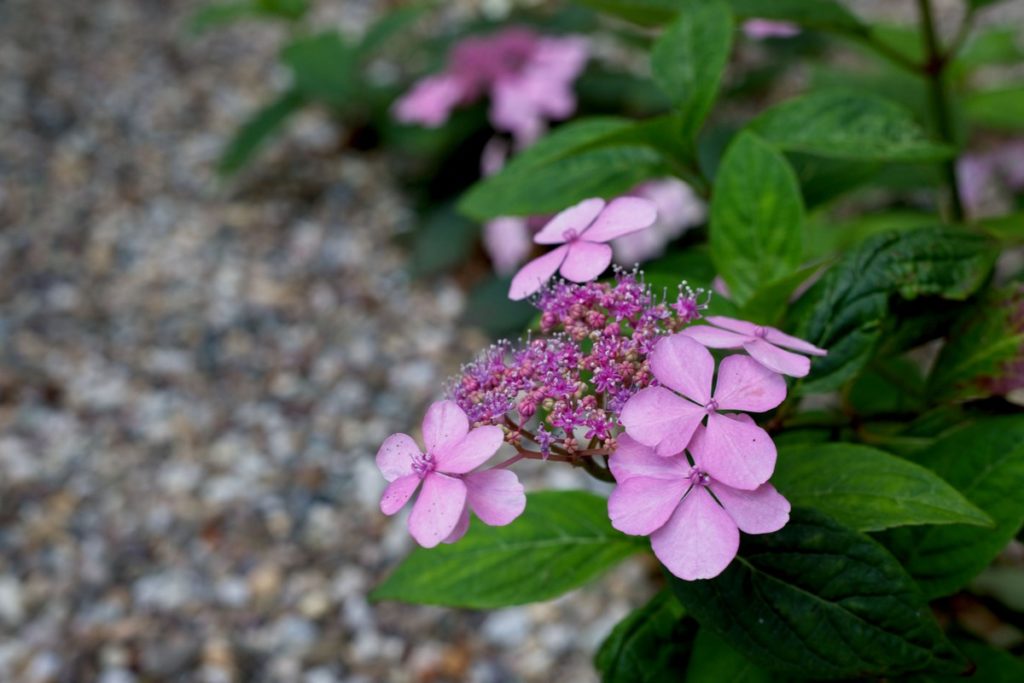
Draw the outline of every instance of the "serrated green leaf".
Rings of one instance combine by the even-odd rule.
[[[710,111],[718,92],[721,79],[731,51],[733,31],[733,25],[730,9],[720,0],[679,0],[679,14],[654,45],[651,58],[654,78],[682,116],[683,138],[692,141]]]
[[[790,522],[776,534],[744,536],[739,557],[716,579],[697,581],[671,580],[671,586],[689,614],[756,664],[789,676],[830,679],[886,676],[929,668],[956,672],[962,668],[912,580],[885,549],[868,537],[843,526],[816,511],[794,507]]]
[[[964,103],[964,107],[967,118],[976,125],[1010,131],[1024,130],[1024,86],[1019,85],[1000,89],[977,92],[968,95]]]
[[[680,680],[680,673],[685,668],[697,629],[697,622],[686,617],[684,609],[669,591],[663,590],[644,606],[635,610],[618,623],[602,644],[595,656],[595,666],[602,676],[603,683],[673,683]]]
[[[829,444],[795,445],[781,448],[772,484],[795,505],[814,507],[828,514],[839,522],[859,531],[875,531],[895,526],[933,524],[955,524],[992,525],[992,520],[941,478],[926,468],[877,449],[857,444],[833,443]]]
[[[613,529],[608,518],[606,499],[581,491],[545,491],[528,495],[526,511],[513,523],[504,527],[488,527],[474,517],[466,537],[456,543],[430,549],[416,548],[371,595],[371,599],[487,609],[554,598],[593,579],[628,556],[645,549],[645,539],[627,536]]]
[[[815,92],[783,102],[767,110],[751,122],[750,128],[769,141],[788,151],[803,152],[838,159],[892,161],[936,161],[950,157],[954,151],[946,145],[931,140],[906,109],[880,97],[852,90],[835,89]]]
[[[802,254],[801,237],[804,210],[799,188],[795,175],[783,156],[752,134],[744,132],[735,137],[726,152],[716,177],[716,186],[710,209],[710,239],[712,259],[720,274],[729,286],[733,300],[742,306],[763,286],[790,275],[800,264]]]
[[[237,171],[249,161],[253,156],[293,113],[300,109],[306,103],[303,97],[297,90],[289,90],[251,116],[236,132],[221,155],[217,167],[219,173],[229,175]]]
[[[755,665],[711,630],[702,628],[697,632],[685,677],[686,683],[771,683],[777,679],[767,671]]]
[[[913,457],[959,490],[969,500],[995,521],[995,528],[983,530],[961,525],[890,530],[882,536],[887,546],[893,551],[930,599],[953,593],[984,569],[1024,525],[1024,496],[1019,495],[1024,478],[1024,416],[1016,415],[983,419],[943,437]]]

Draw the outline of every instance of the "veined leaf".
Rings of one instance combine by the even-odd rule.
[[[616,625],[595,655],[595,666],[601,674],[603,683],[671,683],[680,680],[680,673],[686,666],[697,628],[696,621],[687,617],[682,607],[669,590],[663,590],[644,606],[635,610]]]

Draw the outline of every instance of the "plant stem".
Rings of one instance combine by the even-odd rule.
[[[918,0],[921,27],[927,52],[927,59],[924,65],[925,75],[929,79],[933,111],[941,138],[949,145],[955,145],[955,139],[949,94],[946,81],[946,69],[953,54],[944,54],[939,42],[931,0]],[[944,163],[944,170],[949,189],[953,219],[957,222],[962,222],[965,216],[964,209],[960,195],[955,156]]]

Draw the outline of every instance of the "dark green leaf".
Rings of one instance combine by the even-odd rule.
[[[679,0],[679,16],[670,24],[654,46],[651,59],[654,78],[682,116],[683,136],[692,141],[711,109],[718,92],[721,79],[731,51],[733,28],[732,17],[727,5],[720,0]]]
[[[681,674],[685,669],[697,628],[696,622],[686,617],[685,612],[670,591],[663,590],[644,606],[637,609],[617,624],[595,654],[595,666],[601,674],[603,683],[672,683],[681,680]]]
[[[413,238],[411,270],[416,275],[428,275],[438,273],[464,262],[468,257],[480,234],[480,228],[478,224],[457,213],[452,205],[448,204],[433,209],[418,228]]]
[[[738,652],[710,629],[702,628],[697,633],[685,679],[687,683],[770,683],[777,679],[764,669],[759,668]]]
[[[526,301],[514,301],[507,298],[512,277],[492,276],[477,285],[470,291],[466,308],[463,318],[465,323],[482,329],[495,338],[518,335],[537,313],[536,309]]]
[[[802,254],[801,235],[804,210],[796,177],[783,156],[753,134],[741,133],[730,144],[716,176],[716,186],[710,209],[710,239],[712,258],[719,272],[729,286],[733,300],[742,306],[763,286],[790,275],[800,263]]]
[[[749,126],[768,140],[789,151],[798,151],[839,159],[896,161],[933,161],[948,158],[954,152],[948,146],[932,141],[907,110],[898,105],[876,96],[850,90],[826,90],[785,101],[761,114]]]
[[[757,291],[740,310],[741,317],[752,322],[770,325],[777,325],[785,312],[788,303],[795,290],[823,266],[819,263],[800,268],[788,275],[761,285]]]
[[[793,22],[806,27],[841,32],[857,32],[863,30],[863,24],[839,3],[834,0],[728,0],[735,14],[743,18],[761,18]]]
[[[356,57],[354,49],[345,43],[337,32],[327,32],[297,39],[284,48],[281,59],[293,72],[295,87],[309,99],[318,100],[334,106],[342,107],[350,104],[355,89]]]
[[[232,174],[241,168],[275,132],[279,130],[288,117],[305,104],[305,98],[297,91],[291,90],[284,93],[253,115],[238,129],[219,159],[217,169],[221,174]]]
[[[883,538],[930,599],[953,593],[984,569],[1015,535],[1024,523],[1024,498],[1020,490],[1024,475],[1024,416],[1017,415],[985,419],[951,433],[916,455],[915,459],[928,467],[960,491],[963,495],[995,521],[995,529],[981,531],[974,527],[956,525],[915,529],[898,529],[887,532]]]
[[[977,641],[958,638],[954,640],[955,645],[960,649],[977,669],[968,677],[953,675],[918,675],[900,679],[902,683],[963,683],[967,680],[971,683],[1019,683],[1024,680],[1024,662],[1011,654]]]
[[[962,523],[986,526],[992,523],[988,516],[964,498],[959,492],[928,469],[880,450],[858,444],[833,443],[829,444],[789,446],[781,449],[772,483],[795,505],[817,508],[844,524],[860,531],[874,531],[897,526],[909,525]]]
[[[855,381],[850,385],[845,397],[848,405],[859,416],[867,416],[906,413],[920,413],[926,409],[926,390],[924,378],[918,365],[903,356],[882,356],[873,360]]]
[[[948,660],[954,656],[918,589],[891,555],[869,537],[842,526],[818,512],[795,507],[788,525],[775,534],[744,536],[740,555],[717,579],[689,582],[673,579],[670,584],[688,613],[756,664],[782,673],[804,678],[857,678],[897,674],[931,667],[957,671],[962,667]]]
[[[526,510],[514,523],[504,527],[488,527],[474,518],[466,537],[457,543],[429,549],[416,548],[372,594],[371,599],[478,608],[493,608],[554,598],[593,579],[626,557],[644,549],[646,539],[626,536],[612,528],[608,518],[606,499],[582,491],[545,491],[529,495]]]
[[[645,26],[651,26],[666,23],[676,16],[679,10],[680,0],[576,0],[581,4]]]
[[[973,93],[968,96],[964,104],[967,117],[974,123],[981,126],[1011,131],[1024,130],[1024,85]]]

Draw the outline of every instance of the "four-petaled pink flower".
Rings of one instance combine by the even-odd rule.
[[[534,236],[534,243],[548,245],[561,245],[552,251],[529,262],[513,278],[508,296],[514,300],[521,300],[536,292],[558,271],[568,280],[581,283],[595,279],[610,265],[613,252],[607,241],[647,228],[657,220],[657,210],[652,201],[635,197],[620,197],[608,203],[599,198],[586,199],[558,214]]]
[[[442,541],[453,542],[464,534],[468,525],[470,507],[485,524],[500,526],[512,522],[525,509],[525,494],[516,474],[503,468],[469,473],[494,455],[503,442],[503,431],[497,426],[484,426],[470,430],[466,413],[453,401],[443,401],[432,404],[423,420],[422,428],[426,452],[422,452],[413,439],[404,433],[393,434],[384,441],[376,456],[376,463],[389,484],[379,503],[384,514],[391,515],[401,509],[421,484],[423,488],[413,507],[408,524],[411,535],[422,547],[433,547]]]
[[[827,356],[827,351],[803,340],[784,333],[774,327],[760,326],[753,323],[722,316],[711,316],[703,319],[711,325],[700,325],[686,328],[681,333],[710,348],[743,348],[753,358],[770,370],[795,377],[802,377],[808,374],[810,367],[810,360],[805,356],[778,347],[784,347],[806,355]]]
[[[770,478],[778,454],[768,433],[752,422],[740,421],[718,411],[725,410],[763,412],[778,406],[786,396],[786,384],[781,376],[746,356],[734,355],[726,357],[720,364],[714,394],[711,389],[716,364],[709,351],[696,341],[680,333],[659,340],[650,356],[651,371],[661,386],[644,388],[628,400],[622,409],[621,420],[628,435],[641,444],[651,447],[662,457],[673,456],[683,451],[702,422],[707,416],[705,469],[714,479],[740,489],[755,489]]]
[[[653,553],[674,575],[685,580],[708,579],[719,575],[734,558],[738,549],[740,530],[750,534],[768,533],[780,529],[789,521],[790,503],[769,484],[763,484],[752,490],[741,490],[722,483],[709,472],[708,465],[716,456],[709,449],[706,432],[702,426],[695,434],[689,448],[694,463],[692,467],[683,453],[665,458],[625,435],[619,438],[617,450],[608,463],[618,483],[609,498],[609,515],[615,528],[632,535],[650,535]]]

